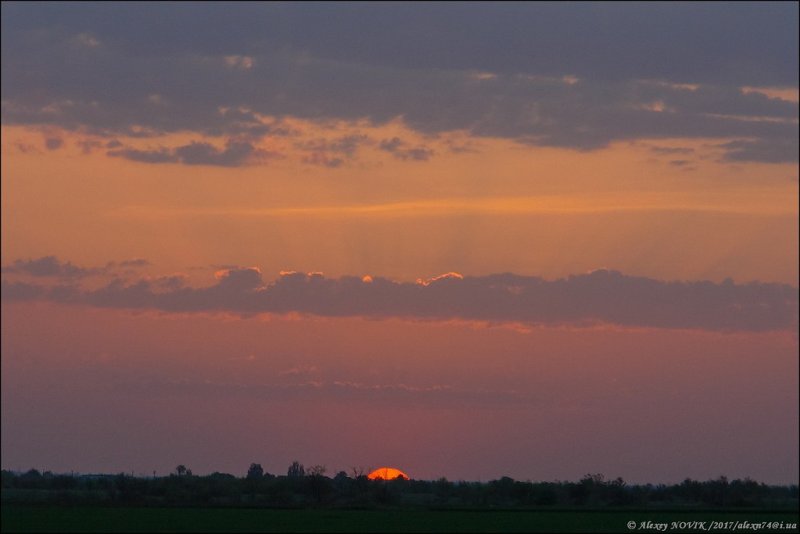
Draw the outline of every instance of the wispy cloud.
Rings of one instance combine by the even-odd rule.
[[[357,402],[401,404],[408,407],[416,405],[441,407],[454,406],[480,406],[484,408],[496,405],[526,405],[538,402],[535,395],[510,390],[482,389],[458,387],[449,384],[413,385],[402,383],[371,383],[337,380],[310,380],[302,382],[285,382],[257,384],[229,382],[185,380],[159,381],[150,380],[135,382],[119,382],[116,387],[144,392],[150,395],[200,395],[206,398],[218,396],[227,397],[243,397],[260,400],[275,401],[303,400],[335,402]]]
[[[201,216],[243,218],[274,217],[327,217],[380,216],[393,217],[459,214],[537,214],[651,212],[700,212],[746,214],[776,217],[797,215],[797,205],[785,196],[782,190],[771,192],[762,190],[756,197],[746,190],[742,191],[715,190],[704,194],[676,192],[639,193],[635,195],[601,195],[585,196],[542,195],[523,197],[492,197],[472,198],[466,197],[368,204],[324,205],[255,208],[244,206],[220,208],[191,208],[175,206],[161,206],[131,205],[109,212],[109,216],[139,218],[172,218]],[[686,165],[678,162],[677,167]]]

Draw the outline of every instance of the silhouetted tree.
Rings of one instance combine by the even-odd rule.
[[[13,487],[16,477],[14,473],[8,470],[2,470],[2,487],[4,489]]]
[[[338,492],[342,494],[349,494],[353,482],[350,478],[345,471],[340,471],[333,477],[333,483]]]
[[[308,469],[308,482],[311,493],[317,502],[320,503],[325,495],[331,490],[329,479],[323,475],[326,471],[326,467],[321,465],[314,465]]]
[[[442,477],[434,482],[434,491],[441,503],[445,503],[447,502],[452,492],[453,488],[453,484],[444,477]]]
[[[256,480],[262,479],[264,475],[264,471],[261,465],[256,463],[251,463],[246,476],[247,479]]]
[[[677,485],[630,485],[620,478],[608,480],[600,475],[587,475],[578,482],[523,482],[507,477],[485,483],[413,480],[370,480],[362,474],[356,480],[339,471],[334,479],[326,477],[324,466],[314,466],[306,469],[296,461],[290,469],[294,476],[276,478],[266,473],[260,478],[217,473],[205,476],[190,476],[191,471],[181,464],[170,476],[154,478],[133,476],[129,474],[46,475],[34,469],[24,473],[2,470],[3,502],[47,502],[57,504],[107,504],[111,502],[140,505],[193,505],[238,506],[245,504],[273,506],[371,506],[391,504],[405,504],[490,507],[563,506],[573,505],[598,507],[645,506],[651,503],[661,506],[700,505],[706,507],[740,507],[797,510],[798,486],[769,486],[749,479],[728,481],[724,476],[703,482],[688,479]],[[253,464],[251,472],[258,473],[258,464]],[[7,489],[36,490],[18,492]]]
[[[323,476],[324,474],[327,470],[325,466],[321,465],[314,465],[308,469],[308,476]]]
[[[365,469],[362,467],[352,467],[351,470],[353,479],[357,479],[361,477],[361,476],[365,476]]]
[[[192,476],[192,472],[191,470],[186,468],[182,463],[175,468],[175,473],[180,477],[186,476],[188,477]]]
[[[294,461],[288,469],[287,474],[288,477],[297,478],[305,476],[305,470],[302,464],[301,465],[298,461]]]

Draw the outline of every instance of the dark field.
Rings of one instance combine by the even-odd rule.
[[[798,529],[786,529],[787,524],[798,522],[798,512],[740,511],[699,511],[547,510],[525,511],[405,510],[287,510],[232,508],[171,508],[15,505],[2,505],[2,532],[190,532],[195,531],[218,532],[557,532],[628,532],[627,522],[636,521],[636,531],[656,532],[655,528],[639,529],[641,522],[665,523],[702,521],[713,522],[783,523],[785,529],[762,526],[759,532],[792,532]],[[685,525],[670,531],[692,531]],[[734,530],[721,528],[718,532]]]

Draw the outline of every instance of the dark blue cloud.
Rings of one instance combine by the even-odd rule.
[[[751,140],[757,148],[731,147],[728,159],[779,162],[796,160],[798,103],[740,91],[742,86],[798,86],[797,2],[753,3],[493,3],[362,4],[134,3],[2,4],[3,123],[9,124],[54,125],[102,135],[147,135],[188,130],[202,134],[224,136],[242,143],[268,135],[286,135],[278,123],[264,122],[263,116],[358,120],[382,123],[399,117],[425,135],[459,128],[475,135],[508,138],[527,143],[590,150],[620,139],[694,137]],[[150,151],[121,148],[111,154],[149,162],[178,161],[189,164],[234,165],[245,157],[243,145],[216,152],[201,146]],[[315,150],[307,158],[310,163],[339,167],[347,158]],[[397,156],[424,160],[431,154],[415,146]],[[698,84],[694,89],[675,84]]]

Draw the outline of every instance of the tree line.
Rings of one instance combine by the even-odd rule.
[[[180,465],[168,476],[138,477],[122,473],[115,475],[68,475],[30,470],[24,473],[2,470],[2,502],[171,506],[248,506],[288,508],[313,507],[365,508],[385,506],[465,508],[632,507],[637,508],[742,508],[798,509],[798,486],[769,485],[748,479],[730,481],[724,477],[706,481],[687,480],[675,485],[627,484],[622,478],[606,479],[602,474],[589,474],[576,482],[541,482],[519,481],[509,477],[483,482],[450,481],[444,478],[437,480],[370,480],[361,468],[327,477],[325,467],[317,465],[307,468],[295,461],[288,467],[286,475],[278,476],[265,472],[260,464],[252,463],[243,477],[217,472],[203,476],[194,475],[186,466]]]

